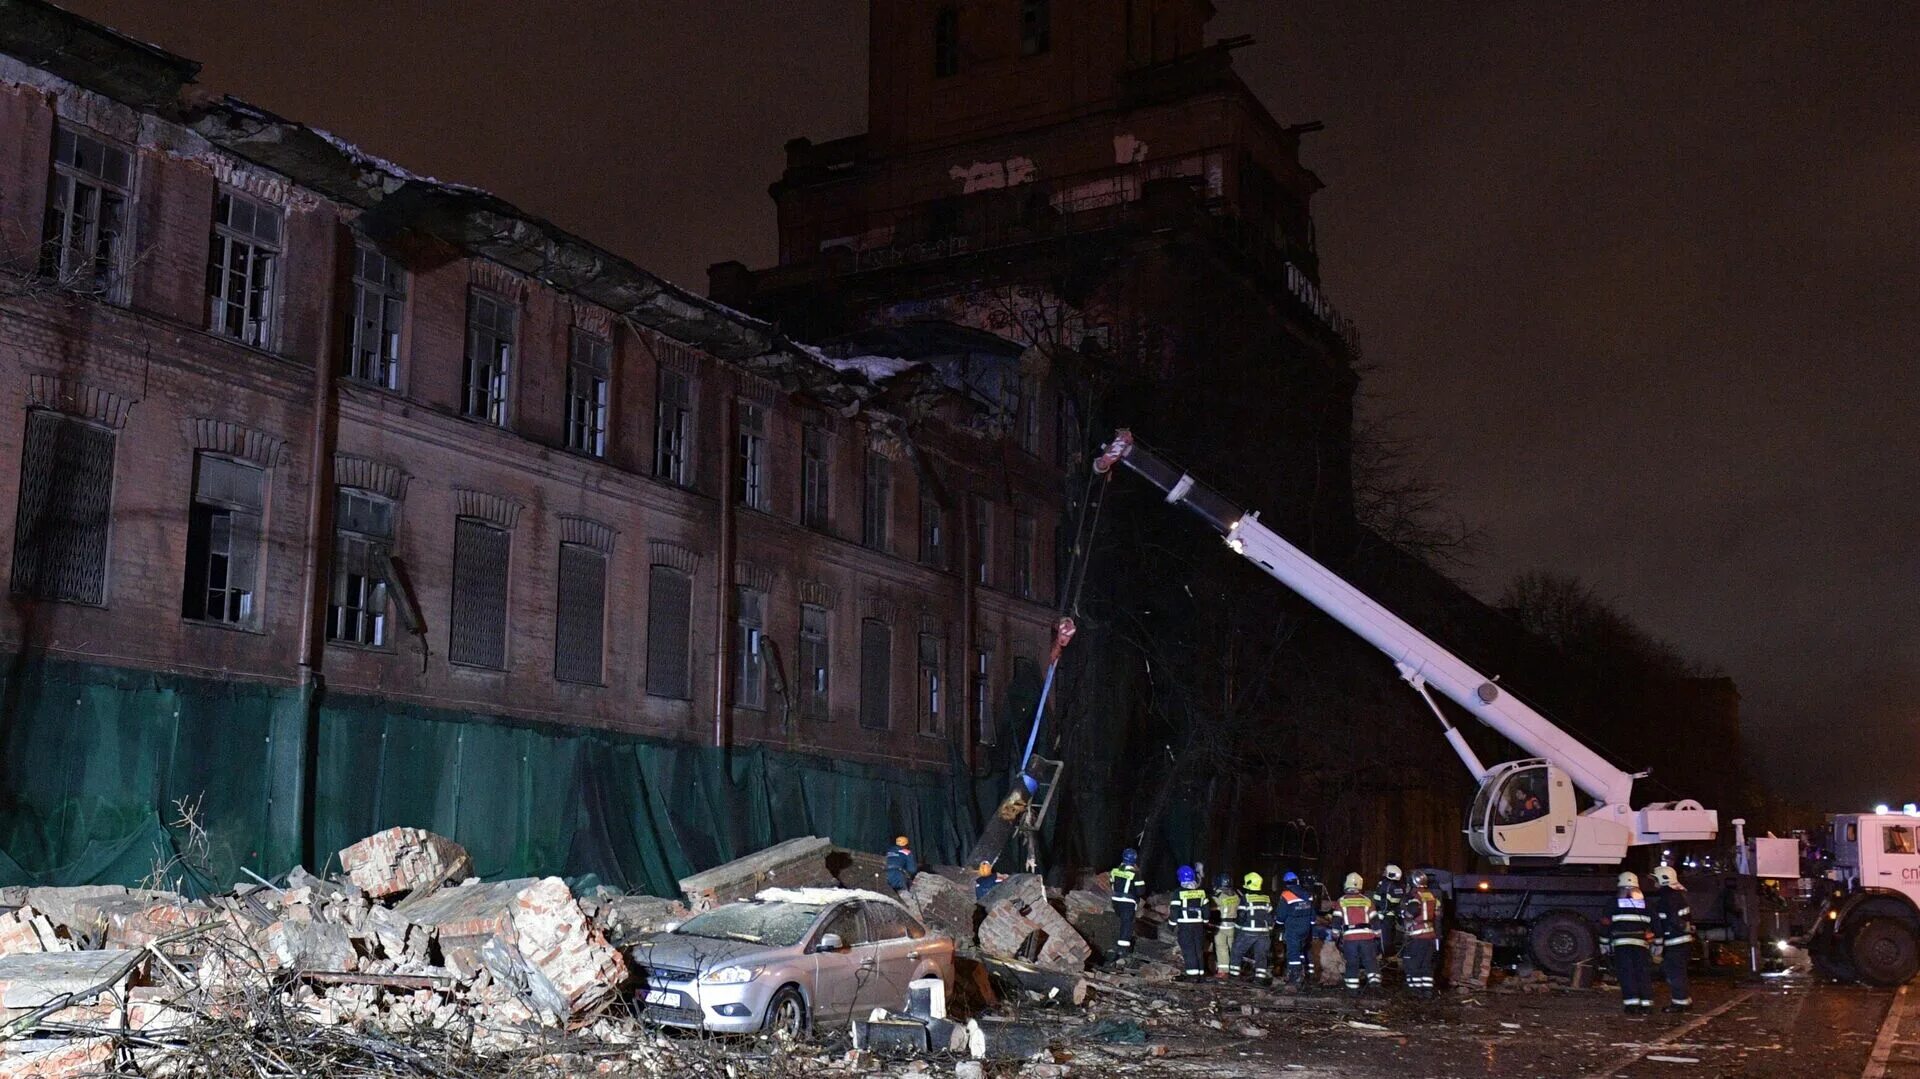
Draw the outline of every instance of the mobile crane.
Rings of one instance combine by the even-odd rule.
[[[1693,800],[1631,804],[1636,774],[1622,770],[1264,525],[1256,512],[1246,512],[1137,441],[1129,430],[1121,428],[1093,464],[1101,475],[1123,465],[1163,492],[1169,504],[1185,507],[1222,536],[1229,548],[1383,652],[1438,719],[1447,742],[1478,785],[1465,828],[1471,848],[1496,866],[1524,870],[1576,867],[1571,871],[1437,876],[1455,900],[1455,921],[1497,939],[1521,936],[1540,966],[1562,974],[1596,951],[1593,933],[1612,899],[1613,879],[1577,867],[1618,866],[1633,847],[1715,839],[1718,815]],[[1485,766],[1432,695],[1436,690],[1532,757]]]

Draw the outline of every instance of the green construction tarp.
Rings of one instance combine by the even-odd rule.
[[[442,710],[374,698],[326,693],[317,702],[309,746],[309,699],[302,689],[15,657],[0,674],[0,884],[137,883],[189,844],[185,830],[175,826],[181,800],[196,802],[209,847],[175,887],[222,888],[241,879],[240,867],[271,876],[299,862],[309,821],[319,859],[386,826],[413,825],[447,835],[468,847],[480,876],[585,875],[630,891],[672,895],[676,879],[797,835],[825,835],[843,846],[879,851],[904,830],[931,859],[954,861],[969,844],[982,811],[1000,795],[1001,780],[975,781],[956,763],[941,771],[915,771],[758,747],[733,750]],[[315,772],[310,788],[302,771],[310,759]]]

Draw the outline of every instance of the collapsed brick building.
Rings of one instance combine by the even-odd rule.
[[[1047,459],[995,450],[1052,421],[1020,415],[1007,359],[983,357],[966,370],[879,356],[828,357],[759,321],[710,303],[482,191],[418,176],[314,129],[199,90],[193,63],[33,0],[9,0],[0,32],[0,402],[0,495],[16,522],[0,540],[10,590],[0,617],[6,792],[0,811],[0,876],[67,882],[138,877],[182,799],[198,799],[226,881],[239,865],[281,866],[390,823],[427,826],[465,841],[483,873],[583,872],[646,888],[784,836],[817,832],[872,845],[904,829],[937,854],[957,851],[971,826],[970,762],[1032,694],[1052,633],[1051,529],[1059,514]]]

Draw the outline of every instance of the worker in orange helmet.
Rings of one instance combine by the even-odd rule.
[[[915,856],[909,844],[909,838],[905,835],[898,835],[894,843],[894,849],[886,854],[886,877],[888,885],[897,892],[906,890],[919,870]]]

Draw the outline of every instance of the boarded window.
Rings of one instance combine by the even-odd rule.
[[[802,523],[809,527],[824,530],[829,527],[831,517],[830,500],[830,447],[828,432],[818,425],[808,424],[802,430],[801,486]]]
[[[208,327],[212,332],[240,340],[246,344],[263,348],[272,346],[273,318],[282,246],[282,210],[223,188],[218,194],[207,275]]]
[[[56,131],[46,210],[41,265],[42,272],[64,286],[118,299],[124,297],[122,240],[130,196],[131,158],[129,151],[63,125]]]
[[[991,671],[992,665],[992,651],[976,647],[974,654],[971,693],[971,704],[972,718],[978,741],[984,745],[994,744],[997,739],[997,725],[994,718]]]
[[[740,505],[763,510],[768,507],[768,491],[766,472],[766,436],[767,418],[766,409],[756,404],[743,401],[738,403],[737,455],[734,498]]]
[[[802,606],[799,644],[800,706],[802,715],[814,719],[829,719],[830,639],[829,614],[825,608],[809,604]]]
[[[562,543],[559,552],[555,645],[555,678],[560,681],[591,685],[604,684],[604,618],[608,559],[604,552],[585,545]]]
[[[690,575],[670,566],[655,565],[650,568],[647,631],[646,693],[653,696],[682,699],[690,699],[690,629],[692,582]]]
[[[348,377],[387,389],[397,388],[400,347],[405,311],[407,276],[402,266],[363,239],[356,244],[354,256],[353,293],[345,371]]]
[[[15,593],[33,598],[96,605],[104,605],[115,441],[113,432],[55,412],[29,410],[13,543],[11,586]]]
[[[507,530],[477,519],[461,517],[456,524],[448,659],[453,663],[498,669],[505,669],[506,624],[510,538]]]
[[[656,437],[654,471],[656,476],[670,483],[685,486],[691,483],[690,461],[694,391],[692,379],[681,372],[662,367],[658,375],[656,413]]]
[[[867,547],[882,551],[887,550],[891,495],[891,461],[881,453],[869,451],[866,456],[866,464],[862,530],[862,542]]]
[[[941,569],[948,568],[948,549],[945,511],[933,497],[922,497],[921,502],[921,541],[920,558],[923,563]]]
[[[566,447],[598,458],[605,456],[608,424],[609,391],[612,356],[611,343],[603,337],[575,327],[571,335],[567,385]]]
[[[921,633],[918,644],[918,682],[919,734],[936,735],[940,733],[947,705],[944,661],[945,639],[935,634]]]
[[[220,457],[200,453],[196,458],[195,486],[188,521],[187,561],[182,602],[183,617],[247,628],[258,626],[256,605],[264,507],[265,473],[261,468]]]
[[[515,309],[506,302],[476,290],[469,293],[463,409],[465,415],[504,427],[508,419],[508,391],[515,344]]]
[[[873,619],[864,619],[861,625],[861,679],[860,724],[866,729],[884,730],[890,727],[891,697],[891,629],[886,623]]]
[[[327,631],[328,640],[370,647],[385,647],[389,642],[387,567],[394,534],[394,506],[389,500],[356,488],[341,488],[336,492],[335,515],[336,536]]]

